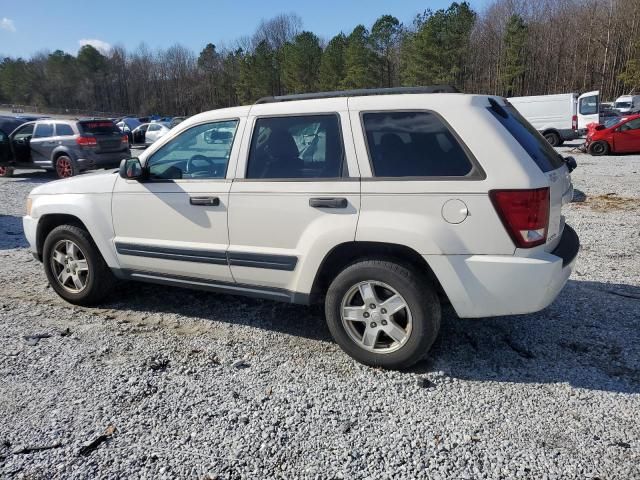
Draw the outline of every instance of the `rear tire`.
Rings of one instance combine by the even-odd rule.
[[[561,145],[563,143],[562,140],[558,134],[554,132],[549,132],[544,134],[544,136],[548,143],[553,147],[557,147]]]
[[[367,365],[392,369],[402,369],[413,365],[426,355],[436,338],[439,330],[441,315],[440,304],[434,287],[427,277],[414,269],[391,261],[375,260],[363,260],[348,266],[332,282],[327,292],[325,303],[326,320],[334,339],[345,352],[359,362]]]
[[[77,167],[74,161],[69,157],[65,155],[61,155],[55,159],[55,170],[58,178],[62,179],[77,175],[78,171]]]
[[[589,150],[588,150],[591,155],[596,156],[608,155],[610,150],[609,144],[604,141],[596,141],[590,145]]]
[[[81,228],[70,225],[62,225],[53,229],[45,240],[43,248],[43,264],[49,283],[59,296],[70,303],[86,306],[98,304],[110,293],[116,282],[115,278],[91,238],[88,232]]]
[[[10,167],[6,167],[0,166],[0,177],[9,177],[13,176],[14,172],[14,168]]]

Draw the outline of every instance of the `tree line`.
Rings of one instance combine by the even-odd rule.
[[[603,97],[608,99],[640,89],[640,42],[636,40],[640,24],[640,0],[495,0],[480,12],[474,11],[467,2],[453,2],[447,9],[425,10],[407,26],[391,15],[382,15],[372,26],[358,25],[350,32],[341,33],[328,40],[302,28],[302,20],[295,14],[280,15],[260,23],[252,36],[236,40],[233,45],[221,48],[209,43],[198,54],[180,45],[154,51],[143,44],[132,52],[118,46],[103,54],[90,45],[83,46],[75,56],[61,51],[37,53],[28,59],[7,57],[0,64],[0,103],[34,105],[43,108],[61,108],[138,114],[190,115],[205,110],[250,103],[264,96],[343,89],[444,84],[454,85],[464,92],[516,96],[601,90]]]

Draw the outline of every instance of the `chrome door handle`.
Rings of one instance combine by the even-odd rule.
[[[190,204],[197,206],[220,206],[220,201],[218,197],[190,197]]]

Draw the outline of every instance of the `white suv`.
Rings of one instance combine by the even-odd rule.
[[[120,170],[49,183],[32,190],[23,227],[33,252],[42,262],[52,288],[68,302],[90,306],[102,300],[117,280],[136,280],[306,304],[324,300],[327,323],[337,343],[351,356],[363,363],[391,368],[408,367],[426,354],[438,334],[442,302],[449,301],[460,317],[481,317],[527,313],[546,308],[559,293],[571,273],[579,247],[577,235],[564,221],[560,208],[573,197],[570,170],[576,162],[563,159],[503,98],[440,92],[447,89],[431,88],[339,92],[263,99],[254,105],[204,112],[183,122],[139,157],[123,161]]]

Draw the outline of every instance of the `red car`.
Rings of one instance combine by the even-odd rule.
[[[624,117],[603,125],[598,125],[588,129],[586,141],[586,147],[588,152],[593,155],[606,155],[610,153],[636,153],[640,152],[640,114],[635,114]]]

